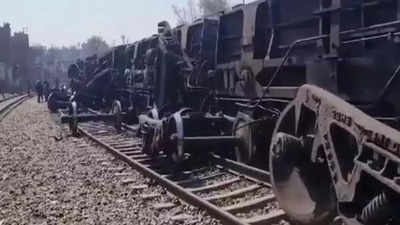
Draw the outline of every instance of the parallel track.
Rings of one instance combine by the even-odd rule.
[[[152,158],[148,156],[141,151],[141,139],[137,138],[132,132],[135,128],[124,129],[123,133],[117,133],[113,126],[98,122],[90,122],[88,123],[82,123],[78,126],[80,132],[105,148],[115,156],[121,159],[134,168],[155,181],[186,202],[205,210],[212,216],[218,219],[224,224],[267,224],[271,225],[280,224],[288,224],[284,213],[278,206],[275,198],[271,190],[268,173],[259,169],[225,159],[211,153],[206,165],[193,163],[194,166],[190,166],[183,171],[177,173],[171,171],[170,166],[166,165],[166,156],[162,154],[156,158]],[[175,203],[163,202],[160,207],[169,208],[173,208]]]
[[[14,109],[24,102],[24,101],[28,99],[29,95],[22,95],[18,96],[15,96],[1,100],[0,101],[0,122]]]
[[[16,97],[19,97],[14,95],[12,96],[11,96],[3,98],[0,99],[0,103],[4,102],[5,101],[9,100]]]

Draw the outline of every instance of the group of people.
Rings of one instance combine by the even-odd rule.
[[[35,86],[37,94],[37,99],[38,103],[45,101],[46,102],[48,101],[48,97],[50,93],[50,85],[48,81],[42,81],[38,80]]]

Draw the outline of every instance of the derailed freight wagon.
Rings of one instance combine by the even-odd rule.
[[[170,159],[177,163],[183,161],[185,152],[183,149],[184,145],[181,141],[188,135],[192,134],[190,141],[194,142],[198,141],[197,137],[204,137],[207,130],[207,125],[214,120],[221,120],[202,111],[203,107],[203,101],[209,94],[208,71],[213,68],[215,50],[216,30],[217,24],[215,20],[209,19],[202,19],[188,26],[183,26],[172,29],[164,29],[164,32],[160,32],[159,45],[148,53],[154,52],[154,57],[147,61],[147,67],[153,71],[154,81],[154,87],[151,92],[154,100],[147,114],[140,115],[140,132],[143,138],[144,144],[143,150],[147,153],[152,154],[156,154],[162,150],[166,152]],[[186,136],[180,135],[172,137],[170,136],[176,133],[182,133],[186,127],[190,130],[185,130]],[[202,125],[195,128],[192,126],[187,126],[187,123]],[[186,126],[184,128],[182,121]]]
[[[261,0],[235,7],[230,11],[221,13],[216,20],[200,20],[191,25],[173,30],[163,22],[159,24],[159,34],[136,44],[134,63],[133,90],[142,99],[133,101],[133,107],[137,108],[145,153],[155,154],[163,150],[173,162],[179,163],[201,151],[223,149],[227,156],[246,163],[262,162],[270,171],[274,190],[281,207],[296,224],[330,224],[334,222],[352,225],[367,224],[396,224],[400,221],[395,211],[399,200],[399,110],[398,95],[400,64],[399,52],[400,6],[398,1],[392,0],[373,1],[369,0],[306,0],[302,1],[280,0]]]
[[[262,97],[284,100],[293,99],[286,109],[281,111],[271,138],[268,130],[265,126],[266,139],[271,139],[269,161],[273,187],[280,205],[295,222],[302,224],[328,224],[335,220],[339,224],[398,224],[399,220],[396,210],[399,203],[399,160],[398,141],[400,137],[398,117],[399,111],[398,94],[400,65],[398,40],[400,20],[400,6],[398,1],[380,1],[320,0],[298,1],[282,0],[278,1],[265,1],[265,27],[263,26],[266,44],[260,53],[265,54],[262,70],[254,75],[256,79],[262,87]],[[242,49],[248,48],[245,36],[240,44]],[[257,37],[250,43],[257,44]]]
[[[66,103],[64,98],[57,98],[49,100],[49,105],[60,106],[68,106],[69,110],[69,115],[65,115],[61,118],[63,123],[70,123],[71,130],[76,136],[78,122],[82,122],[92,120],[103,120],[114,121],[117,129],[120,129],[122,119],[131,115],[135,118],[134,108],[132,100],[134,94],[131,87],[131,77],[130,70],[132,63],[130,58],[133,54],[131,45],[121,45],[111,49],[98,58],[96,55],[86,58],[85,61],[79,60],[74,64],[69,67],[68,74],[73,94]],[[53,104],[54,100],[58,104]],[[57,106],[53,108],[57,111]]]
[[[206,113],[193,118],[194,114],[186,113],[175,114],[169,129],[166,140],[175,140],[166,147],[174,147],[181,156],[195,145],[231,144],[236,150],[236,159],[245,162],[250,162],[263,152],[268,158],[274,191],[281,206],[295,223],[306,224],[329,224],[334,222],[349,224],[396,224],[400,221],[395,209],[399,203],[399,136],[399,111],[398,94],[400,65],[398,40],[400,20],[399,1],[356,1],[322,0],[296,1],[281,0],[277,1],[258,1],[237,7],[219,17],[215,70],[207,75],[211,99],[207,105]],[[233,122],[232,136],[227,135],[228,128]]]
[[[399,119],[399,74],[400,70],[399,45],[400,6],[398,1],[362,1],[320,0],[298,1],[281,0],[277,1],[259,1],[236,8],[220,16],[215,78],[219,101],[227,113],[239,111],[233,133],[240,138],[241,148],[236,148],[237,160],[248,162],[258,158],[257,154],[267,153],[269,164],[274,191],[281,206],[295,223],[304,224],[360,224],[397,224],[399,220],[396,210],[399,203]]]

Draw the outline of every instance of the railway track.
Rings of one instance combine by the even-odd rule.
[[[189,161],[188,165],[184,165],[184,169],[176,170],[167,165],[166,154],[161,154],[156,158],[152,158],[145,154],[141,150],[141,139],[135,136],[135,127],[124,126],[123,132],[117,133],[112,125],[98,122],[89,122],[87,123],[80,123],[78,128],[80,132],[105,148],[115,156],[121,159],[131,166],[158,183],[184,201],[190,204],[205,210],[212,216],[218,219],[224,224],[267,224],[271,225],[280,224],[287,224],[285,213],[280,209],[272,192],[268,173],[259,169],[225,159],[213,154],[207,155],[208,160],[197,161]],[[169,209],[174,208],[176,203],[172,202],[158,202],[155,207],[159,209]]]
[[[15,96],[0,100],[0,122],[14,109],[28,99],[29,95],[18,95],[20,96]]]
[[[8,100],[14,98],[18,96],[19,95],[10,95],[12,96],[4,97],[5,98],[1,97],[0,99],[0,103]]]

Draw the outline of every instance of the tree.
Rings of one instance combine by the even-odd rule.
[[[197,0],[197,4],[196,5],[196,0],[189,0],[186,7],[180,7],[176,5],[172,5],[172,9],[174,13],[177,20],[178,25],[186,24],[190,24],[191,23],[196,19],[203,16],[209,16],[214,14],[218,12],[229,8],[230,6],[228,2],[228,0]]]
[[[214,14],[218,12],[226,9],[229,8],[229,4],[227,0],[199,0],[199,8],[203,16],[206,16]]]
[[[176,5],[172,5],[172,9],[177,19],[177,21],[178,25],[187,24],[188,24],[192,23],[195,19],[200,17],[203,16],[208,16],[214,14],[218,12],[226,9],[230,7],[230,6],[227,0],[197,0],[197,4],[196,5],[196,0],[189,0],[187,6],[185,7],[180,7]]]
[[[97,36],[91,36],[86,42],[82,43],[81,47],[82,49],[82,57],[86,57],[91,56],[95,54],[99,55],[103,53],[109,49],[109,46],[101,37]]]
[[[61,55],[62,56],[60,60],[65,61],[75,61],[79,58],[80,58],[81,53],[81,49],[76,46],[72,46],[68,47],[63,47],[59,50],[62,52]]]
[[[199,17],[199,13],[195,3],[195,0],[188,0],[187,5],[186,7],[180,7],[176,5],[172,5],[172,8],[175,15],[176,16],[178,25],[188,24],[192,22],[197,18]]]
[[[40,45],[35,45],[30,47],[29,61],[30,63],[29,67],[30,75],[27,75],[27,81],[31,80],[47,79],[51,84],[51,86],[59,85],[61,83],[67,83],[67,70],[70,64],[75,63],[77,59],[81,58],[82,59],[95,54],[100,54],[109,49],[108,45],[101,37],[93,36],[82,44],[78,44],[70,47],[47,47]],[[18,69],[16,66],[15,70],[18,74]]]
[[[45,63],[48,65],[52,65],[56,62],[62,57],[62,53],[61,49],[60,49],[56,47],[52,47],[48,49],[46,53],[46,59]]]
[[[33,60],[39,57],[44,57],[42,56],[46,53],[47,49],[45,46],[41,45],[34,45],[30,47],[31,60],[32,58]]]

